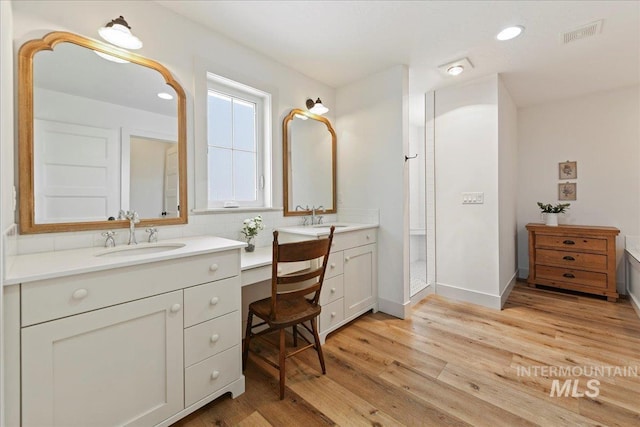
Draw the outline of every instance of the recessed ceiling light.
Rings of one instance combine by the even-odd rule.
[[[158,97],[165,100],[172,100],[173,98],[174,97],[170,94],[165,92],[161,92],[157,94]]]
[[[524,27],[517,25],[519,26],[514,26],[508,27],[504,29],[498,34],[496,38],[501,41],[504,41],[512,39],[519,36],[524,31]]]
[[[447,73],[453,76],[456,76],[460,74],[464,71],[464,67],[461,65],[456,65],[452,66],[447,69]]]

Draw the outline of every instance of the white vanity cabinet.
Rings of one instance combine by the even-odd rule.
[[[22,314],[18,324],[10,325],[21,333],[20,364],[6,367],[20,371],[21,387],[20,400],[11,399],[8,404],[21,408],[21,426],[112,426],[116,425],[167,426],[227,392],[231,392],[234,397],[244,392],[244,377],[241,372],[240,265],[240,243],[231,249],[155,260],[151,257],[138,263],[126,262],[111,268],[21,282],[19,302]],[[219,245],[228,244],[226,239],[209,238]]]
[[[319,320],[319,333],[321,342],[325,341],[327,335],[331,332],[370,310],[377,311],[377,233],[375,228],[356,229],[351,231],[348,227],[344,229],[337,228],[335,232],[320,299],[322,309]],[[308,228],[300,227],[292,227],[279,230],[282,242],[303,240],[315,237],[307,232]],[[317,235],[317,238],[327,237],[325,233]]]

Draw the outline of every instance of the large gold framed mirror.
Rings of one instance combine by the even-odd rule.
[[[283,119],[283,174],[284,216],[309,215],[312,208],[321,208],[320,213],[332,214],[337,212],[336,152],[337,148],[337,141],[336,134],[329,120],[324,117],[299,109],[294,109]]]
[[[187,223],[186,120],[186,99],[184,90],[165,66],[157,62],[98,41],[67,32],[52,32],[42,38],[25,42],[18,54],[19,149],[19,215],[20,233],[61,232],[126,227],[129,223],[118,214],[129,210],[136,211],[141,219],[140,226],[182,224]]]

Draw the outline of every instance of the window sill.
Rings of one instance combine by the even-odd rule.
[[[194,215],[224,214],[228,214],[250,212],[276,212],[284,210],[282,207],[277,208],[271,207],[239,207],[237,208],[218,208],[196,209],[191,210],[190,213]]]

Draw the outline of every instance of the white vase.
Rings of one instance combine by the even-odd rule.
[[[545,213],[545,224],[548,226],[558,226],[558,213]]]

